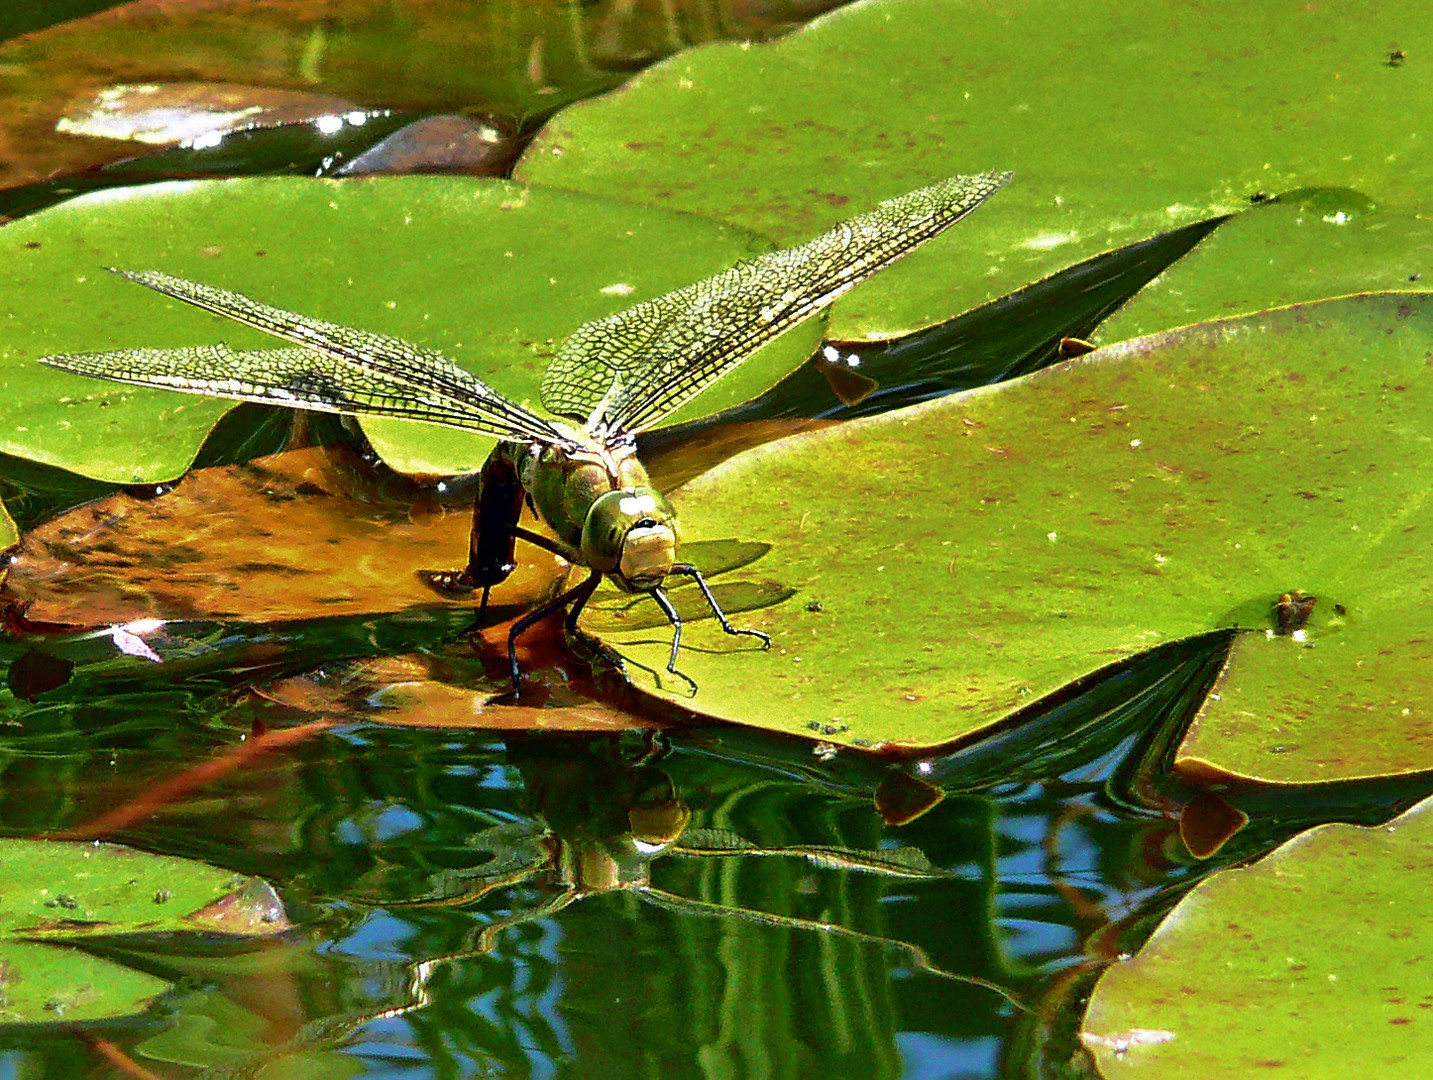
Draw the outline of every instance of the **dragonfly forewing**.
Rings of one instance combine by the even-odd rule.
[[[633,434],[654,426],[769,342],[833,302],[837,297],[954,224],[999,190],[1012,174],[994,172],[953,178],[894,198],[806,243],[764,255],[689,286],[580,327],[565,342],[548,368],[542,387],[543,403],[554,413],[584,418],[601,403],[607,428]]]
[[[133,350],[89,355],[116,358],[133,374],[145,369],[168,380],[117,376],[78,356],[47,357],[44,363],[105,378],[245,400],[275,401],[297,407],[404,417],[475,430],[501,438],[561,445],[571,440],[557,426],[500,394],[438,352],[394,337],[321,321],[253,300],[243,295],[159,272],[112,270],[123,277],[184,302],[302,346],[302,350],[273,350],[284,357],[279,360],[246,359],[238,372],[231,365],[235,357],[262,358],[269,353],[195,350]],[[307,381],[300,380],[301,400],[283,400],[283,394],[293,391],[304,353],[315,354]],[[184,368],[177,384],[163,367],[166,358],[180,365],[202,365],[208,359],[219,365],[216,369]],[[283,364],[285,382],[266,381],[266,367]],[[237,379],[259,392],[232,393],[221,388]],[[335,391],[328,400],[313,392],[323,385]]]

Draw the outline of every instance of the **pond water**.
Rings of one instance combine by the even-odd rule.
[[[1217,674],[1230,638],[1218,633],[1154,651],[1029,710],[982,740],[922,756],[868,755],[734,727],[705,726],[622,699],[633,730],[597,730],[591,705],[609,702],[552,639],[538,646],[537,677],[553,708],[533,707],[519,732],[421,726],[371,660],[394,657],[479,697],[502,683],[501,657],[464,644],[465,612],[257,624],[173,623],[164,630],[181,663],[151,669],[85,637],[33,633],[0,639],[0,662],[13,672],[0,713],[0,834],[111,841],[262,877],[275,888],[294,927],[258,942],[197,933],[87,938],[84,951],[169,984],[144,1011],[99,1022],[0,1025],[0,1077],[723,1077],[936,1078],[1091,1075],[1076,1035],[1083,1001],[1101,968],[1132,950],[1186,890],[1217,869],[1259,855],[1318,820],[1380,821],[1421,793],[1420,782],[1329,786],[1319,792],[1205,789],[1169,770],[1172,751]],[[868,404],[816,407],[812,368],[736,418],[845,418],[1017,374],[1052,359],[1062,329],[1093,322],[1204,234],[1196,228],[1104,262],[1099,286],[1079,275],[1040,283],[1018,306],[871,352],[867,369],[885,382]],[[697,5],[648,20],[663,32],[599,72],[543,70],[555,104],[600,90],[662,53],[715,37],[772,32],[823,5],[798,5],[743,22],[739,5]],[[0,491],[24,528],[101,491],[8,461]],[[288,435],[260,413],[243,413],[209,443],[207,464],[275,450]],[[686,429],[649,441],[659,473],[681,479],[735,448],[709,438],[692,461],[679,453]],[[0,18],[0,37],[113,5],[76,0]],[[309,159],[287,142],[240,167],[231,155],[209,171],[308,171]],[[625,5],[552,5],[552,18],[596,36]],[[6,204],[17,214],[60,200],[84,182],[48,179]],[[38,689],[13,674],[52,658],[65,672]],[[164,160],[146,178],[206,172],[201,162]],[[530,115],[511,115],[513,139],[529,130]]]
[[[809,745],[725,728],[629,735],[507,736],[350,724],[324,731],[102,834],[146,850],[185,855],[267,878],[278,888],[299,928],[257,948],[180,939],[99,943],[96,951],[174,981],[177,988],[143,1017],[90,1031],[140,1061],[208,1069],[269,1064],[295,1075],[685,1075],[998,1076],[1013,1046],[1068,1037],[1069,1005],[1124,927],[1137,926],[1211,865],[1181,853],[1176,823],[1137,804],[1130,789],[1204,685],[1222,641],[1127,672],[997,744],[910,763],[818,758]],[[125,805],[261,719],[279,722],[280,705],[185,687],[33,709],[5,747],[4,822],[11,833],[88,835],[106,810]],[[75,1033],[12,1029],[6,1039],[13,1075],[61,1075],[91,1056],[90,1043]],[[892,806],[941,800],[907,825],[886,824]]]
[[[985,1077],[1079,1073],[1078,1006],[1100,968],[1133,947],[1182,891],[1216,868],[1267,850],[1302,826],[1331,817],[1375,821],[1408,793],[1386,788],[1343,792],[1319,805],[1275,797],[1212,858],[1189,854],[1192,790],[1168,775],[1165,760],[1217,669],[1228,639],[1221,635],[1158,651],[985,740],[951,753],[901,761],[825,752],[809,743],[726,727],[601,734],[504,734],[314,720],[275,679],[260,694],[234,694],[271,630],[192,628],[210,652],[209,674],[103,693],[82,676],[41,704],[8,710],[0,805],[7,834],[110,840],[262,876],[279,890],[295,929],[259,944],[193,935],[105,938],[84,945],[91,953],[164,979],[174,987],[141,1015],[88,1025],[11,1026],[0,1031],[0,1076],[139,1075],[98,1061],[105,1054],[165,1076],[690,1076]],[[443,656],[452,627],[401,628],[371,620],[286,628],[289,662],[352,651],[355,628],[383,647]],[[242,739],[299,734],[236,767],[203,772]],[[301,679],[312,688],[355,682],[358,670],[335,661]]]

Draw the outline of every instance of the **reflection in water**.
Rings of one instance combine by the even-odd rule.
[[[595,735],[498,735],[461,728],[428,731],[325,718],[299,726],[273,697],[231,701],[232,679],[264,658],[240,636],[188,667],[84,658],[75,687],[0,705],[0,818],[14,834],[81,832],[269,877],[300,929],[260,948],[201,941],[113,941],[92,948],[182,987],[143,1017],[82,1033],[156,1075],[218,1077],[285,1069],[296,1075],[777,1076],[887,1077],[1032,1075],[1082,1052],[1071,1038],[1082,995],[1099,967],[1132,948],[1187,887],[1214,868],[1258,854],[1316,819],[1376,820],[1422,792],[1381,785],[1324,785],[1315,793],[1190,789],[1168,774],[1168,757],[1222,661],[1228,638],[1217,635],[1152,652],[1027,713],[977,742],[911,762],[813,751],[812,743],[733,728]],[[90,1075],[99,1044],[0,1028],[0,1046],[19,1075]],[[368,647],[429,649],[453,627],[378,621],[329,625],[325,656]],[[235,732],[268,726],[267,751],[235,756]]]
[[[896,887],[947,881],[951,872],[934,866],[917,846],[854,848],[838,843],[761,845],[742,837],[724,812],[710,816],[715,827],[697,828],[669,773],[652,763],[653,752],[630,764],[621,761],[619,740],[524,740],[508,746],[538,813],[532,820],[497,824],[472,837],[471,847],[489,859],[469,869],[432,871],[425,897],[404,903],[476,906],[492,893],[523,884],[535,885],[541,899],[480,924],[465,951],[419,967],[414,984],[414,1005],[431,1005],[430,981],[439,965],[469,961],[496,950],[507,932],[558,914],[576,902],[624,891],[649,907],[614,910],[576,923],[598,931],[587,947],[612,960],[610,947],[598,944],[614,917],[635,916],[643,923],[670,923],[671,930],[659,936],[681,943],[715,938],[714,944],[738,951],[775,937],[781,953],[800,953],[805,942],[818,942],[821,955],[840,954],[842,978],[833,985],[824,964],[810,972],[821,976],[804,1000],[851,993],[842,980],[857,972],[866,984],[857,1002],[882,988],[887,966],[979,987],[1014,1001],[999,984],[938,968],[919,944],[884,937],[880,912],[872,907],[889,889],[862,887],[855,875],[875,875]],[[778,987],[783,998],[801,987],[802,971],[788,970],[775,985],[760,960],[762,946],[747,977],[760,977],[763,985],[742,991],[760,1009]],[[662,962],[678,961],[709,983],[727,977],[722,971],[703,971],[710,948],[659,948]],[[867,1041],[889,1042],[889,1023],[860,1022]],[[666,873],[668,861],[731,860],[729,867],[676,866]],[[602,960],[590,974],[611,992],[612,977]],[[870,1075],[884,1075],[877,1061],[862,1061]],[[704,929],[694,918],[719,920],[716,926]],[[733,1045],[742,1045],[740,1030],[734,1030]],[[783,860],[773,868],[758,859]],[[832,872],[825,884],[816,870]]]
[[[461,905],[472,914],[456,950],[414,969],[413,999],[381,1017],[387,1033],[413,1051],[461,1030],[472,1039],[464,1053],[512,1063],[503,1047],[517,1029],[548,1064],[582,1075],[658,1074],[805,1075],[808,1068],[866,1077],[900,1076],[898,984],[953,1002],[969,997],[993,999],[979,1010],[994,1019],[1018,1012],[998,985],[968,975],[970,953],[950,950],[951,970],[928,957],[929,927],[908,939],[892,933],[887,906],[942,903],[941,926],[953,918],[948,902],[959,895],[978,909],[979,968],[999,974],[987,912],[987,873],[991,854],[990,819],[980,812],[959,825],[976,850],[938,867],[919,846],[893,844],[870,801],[869,785],[784,776],[779,761],[739,768],[713,748],[680,746],[656,753],[606,740],[525,740],[508,744],[505,765],[520,779],[529,816],[499,820],[474,835],[467,847],[475,861],[465,867],[408,847],[363,881],[389,898],[381,921],[399,919],[419,937]],[[459,1023],[443,1002],[485,1000],[487,1024]]]

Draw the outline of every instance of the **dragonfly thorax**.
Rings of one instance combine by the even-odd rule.
[[[653,488],[630,440],[606,445],[585,438],[580,444],[569,448],[536,445],[528,448],[517,466],[535,511],[565,543],[580,552],[582,562],[630,590],[641,591],[662,583],[676,558],[675,512],[664,496]]]

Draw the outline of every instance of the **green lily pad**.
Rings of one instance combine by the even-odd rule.
[[[18,538],[18,531],[14,521],[3,502],[0,502],[0,551],[14,544]]]
[[[252,1064],[265,1053],[265,1033],[271,1022],[226,995],[221,993],[204,995],[176,1015],[173,1024],[144,1040],[137,1048],[144,1058],[190,1068],[234,1068]]]
[[[1096,341],[1112,342],[1173,327],[1228,317],[1314,299],[1363,292],[1419,289],[1433,281],[1433,222],[1428,216],[1373,207],[1365,210],[1351,192],[1325,191],[1286,194],[1280,200],[1235,216],[1143,290],[1097,329]]]
[[[1289,636],[1250,635],[1235,642],[1216,687],[1202,705],[1175,757],[1178,768],[1203,775],[1233,774],[1273,782],[1298,783],[1413,772],[1433,765],[1433,732],[1427,674],[1433,659],[1433,637],[1428,630],[1433,594],[1425,581],[1431,514],[1412,497],[1400,508],[1392,508],[1368,541],[1337,548],[1362,561],[1343,572],[1328,574],[1329,592],[1317,606],[1302,643]],[[1372,602],[1338,611],[1339,597],[1363,594]]]
[[[0,838],[0,1023],[84,1022],[127,1015],[144,1010],[156,996],[173,988],[169,982],[68,945],[88,938],[136,933],[197,932],[266,937],[290,928],[281,903],[268,883],[192,860],[154,855],[113,844]]]
[[[783,241],[815,231],[861,206],[951,173],[1013,168],[1017,178],[991,208],[834,310],[831,335],[850,340],[895,333],[939,321],[1100,252],[1192,221],[1247,207],[1251,196],[1316,186],[1338,186],[1385,212],[1408,216],[1424,209],[1433,173],[1433,146],[1409,110],[1433,94],[1433,65],[1387,64],[1391,27],[1409,56],[1433,54],[1433,32],[1417,0],[1382,5],[1375,21],[1359,5],[1291,0],[1190,11],[1173,0],[1135,6],[1110,2],[1082,6],[1077,19],[1057,0],[1009,6],[947,0],[899,0],[851,5],[769,45],[715,45],[676,56],[605,97],[561,111],[526,152],[516,174],[527,181],[622,196],[720,218]],[[1333,243],[1321,258],[1336,262],[1340,245]]]
[[[192,860],[154,855],[111,844],[11,839],[0,840],[0,935],[33,939],[72,940],[92,935],[187,930],[266,935],[286,929],[288,924],[276,896],[264,882]]]
[[[1177,905],[1134,958],[1109,968],[1097,983],[1081,1032],[1104,1077],[1199,1078],[1203,1080],[1282,1074],[1313,1080],[1349,1076],[1352,1070],[1387,1079],[1426,1077],[1433,1044],[1428,1012],[1433,1003],[1424,957],[1433,945],[1433,898],[1417,884],[1433,871],[1433,801],[1425,801],[1387,825],[1373,828],[1330,823],[1304,832],[1252,867],[1221,871],[1200,884]]]
[[[163,979],[75,949],[34,942],[0,941],[0,1024],[84,1023],[135,1014],[146,1009],[155,998],[173,988]]]
[[[40,355],[131,347],[162,347],[227,341],[239,348],[272,347],[272,339],[147,293],[101,268],[162,268],[332,321],[388,333],[440,349],[516,400],[537,403],[540,379],[557,342],[580,324],[666,292],[770,249],[770,244],[739,230],[697,218],[578,195],[468,178],[413,177],[341,183],[279,178],[169,185],[114,191],[83,198],[8,225],[0,236],[10,256],[0,279],[0,451],[113,482],[157,481],[180,475],[229,403],[105,384],[45,369],[35,362]],[[373,420],[363,424],[380,455],[401,472],[454,473],[478,468],[492,440],[432,425]],[[821,336],[820,320],[810,320],[747,361],[738,377],[719,381],[688,408],[716,412],[771,384],[805,360]]]
[[[1294,781],[1433,769],[1433,703],[1427,682],[1433,590],[1420,560],[1433,530],[1433,384],[1426,358],[1433,349],[1433,298],[1424,293],[1346,297],[1127,341],[1013,382],[774,443],[738,456],[673,493],[686,540],[739,539],[773,544],[769,555],[741,571],[799,589],[795,599],[736,620],[774,636],[770,653],[724,635],[710,618],[688,626],[679,666],[701,686],[689,707],[712,716],[851,743],[930,746],[972,735],[1083,676],[1165,642],[1224,627],[1248,629],[1217,702],[1207,706],[1201,757],[1213,768],[1235,771],[1253,756],[1265,777]],[[633,660],[632,675],[645,687],[667,662],[668,637],[659,629],[614,630],[598,621],[593,630]],[[1300,591],[1316,598],[1306,628],[1272,638],[1279,598]],[[1392,707],[1349,713],[1348,706],[1380,692]],[[661,693],[683,701],[683,685],[663,673]],[[1243,732],[1220,728],[1230,709],[1242,710]],[[1263,657],[1262,675],[1241,683],[1250,656]],[[1278,725],[1280,751],[1268,753],[1268,732]]]

